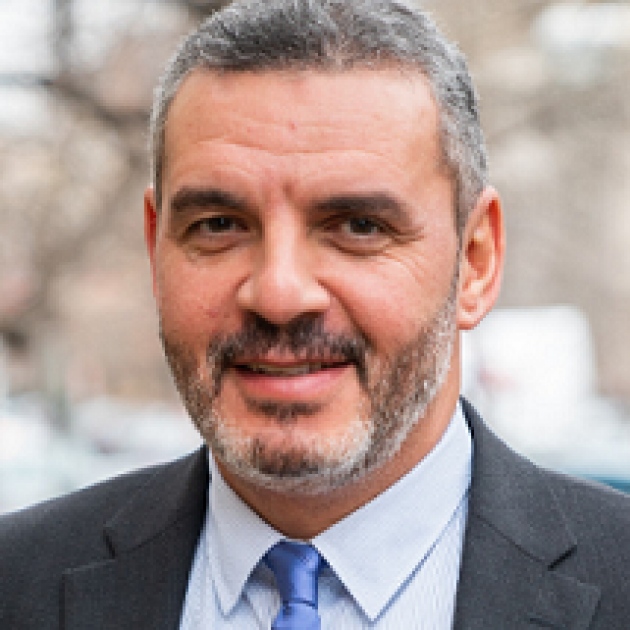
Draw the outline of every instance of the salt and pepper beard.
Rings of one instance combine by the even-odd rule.
[[[306,315],[280,329],[255,315],[249,315],[240,333],[216,335],[211,341],[205,365],[199,366],[194,352],[172,336],[167,336],[161,325],[161,338],[178,390],[191,417],[215,457],[234,474],[256,485],[281,492],[317,494],[357,481],[380,467],[394,457],[414,426],[424,418],[428,407],[442,386],[449,370],[456,330],[455,322],[457,278],[455,273],[449,295],[435,317],[423,328],[415,339],[393,356],[383,359],[377,358],[370,344],[362,335],[351,336],[325,332],[322,317]],[[238,420],[222,409],[220,397],[222,380],[226,371],[244,356],[263,358],[272,350],[287,353],[301,361],[332,358],[353,364],[364,395],[344,433],[331,439],[315,434],[287,448],[268,446],[260,436],[246,434],[239,426]],[[303,417],[316,414],[321,410],[319,404],[264,402],[247,401],[249,410],[287,427],[287,431]]]

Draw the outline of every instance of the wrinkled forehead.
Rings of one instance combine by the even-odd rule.
[[[375,142],[389,144],[397,142],[413,151],[431,145],[438,160],[438,111],[427,80],[419,72],[405,72],[397,68],[381,69],[357,69],[335,72],[314,70],[247,72],[220,72],[198,69],[190,73],[182,83],[170,107],[165,130],[165,158],[181,149],[182,142],[197,142],[221,138],[278,153],[358,149]]]

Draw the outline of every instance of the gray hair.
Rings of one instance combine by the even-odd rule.
[[[426,78],[438,107],[442,157],[453,178],[457,196],[456,223],[459,235],[487,180],[487,161],[485,145],[478,114],[478,99],[464,57],[455,45],[447,40],[423,11],[406,0],[237,0],[211,16],[185,38],[170,61],[155,92],[150,130],[153,182],[158,210],[162,201],[161,187],[165,163],[165,127],[170,106],[184,79],[197,68],[228,72],[318,69],[324,71],[341,71],[359,67],[377,69],[396,66],[421,72]]]

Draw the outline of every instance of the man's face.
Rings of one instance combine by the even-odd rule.
[[[437,109],[422,78],[396,72],[367,70],[341,73],[286,72],[216,74],[198,71],[187,78],[173,102],[167,124],[162,213],[156,217],[150,192],[147,196],[147,235],[166,354],[187,408],[226,473],[274,488],[315,492],[353,480],[393,458],[411,431],[422,431],[428,407],[444,381],[456,379],[450,360],[454,352],[458,249],[452,183],[439,158]]]

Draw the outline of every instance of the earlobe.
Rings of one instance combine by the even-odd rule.
[[[500,199],[495,189],[487,186],[480,196],[475,207],[469,216],[462,239],[462,250],[460,266],[460,280],[458,310],[458,325],[461,330],[468,330],[475,327],[492,308],[498,296],[501,283],[504,258],[504,240],[503,217]]]
[[[145,242],[150,261],[153,284],[153,293],[157,298],[156,256],[158,221],[158,216],[155,201],[154,191],[152,187],[148,187],[145,192],[144,197],[144,226]]]

